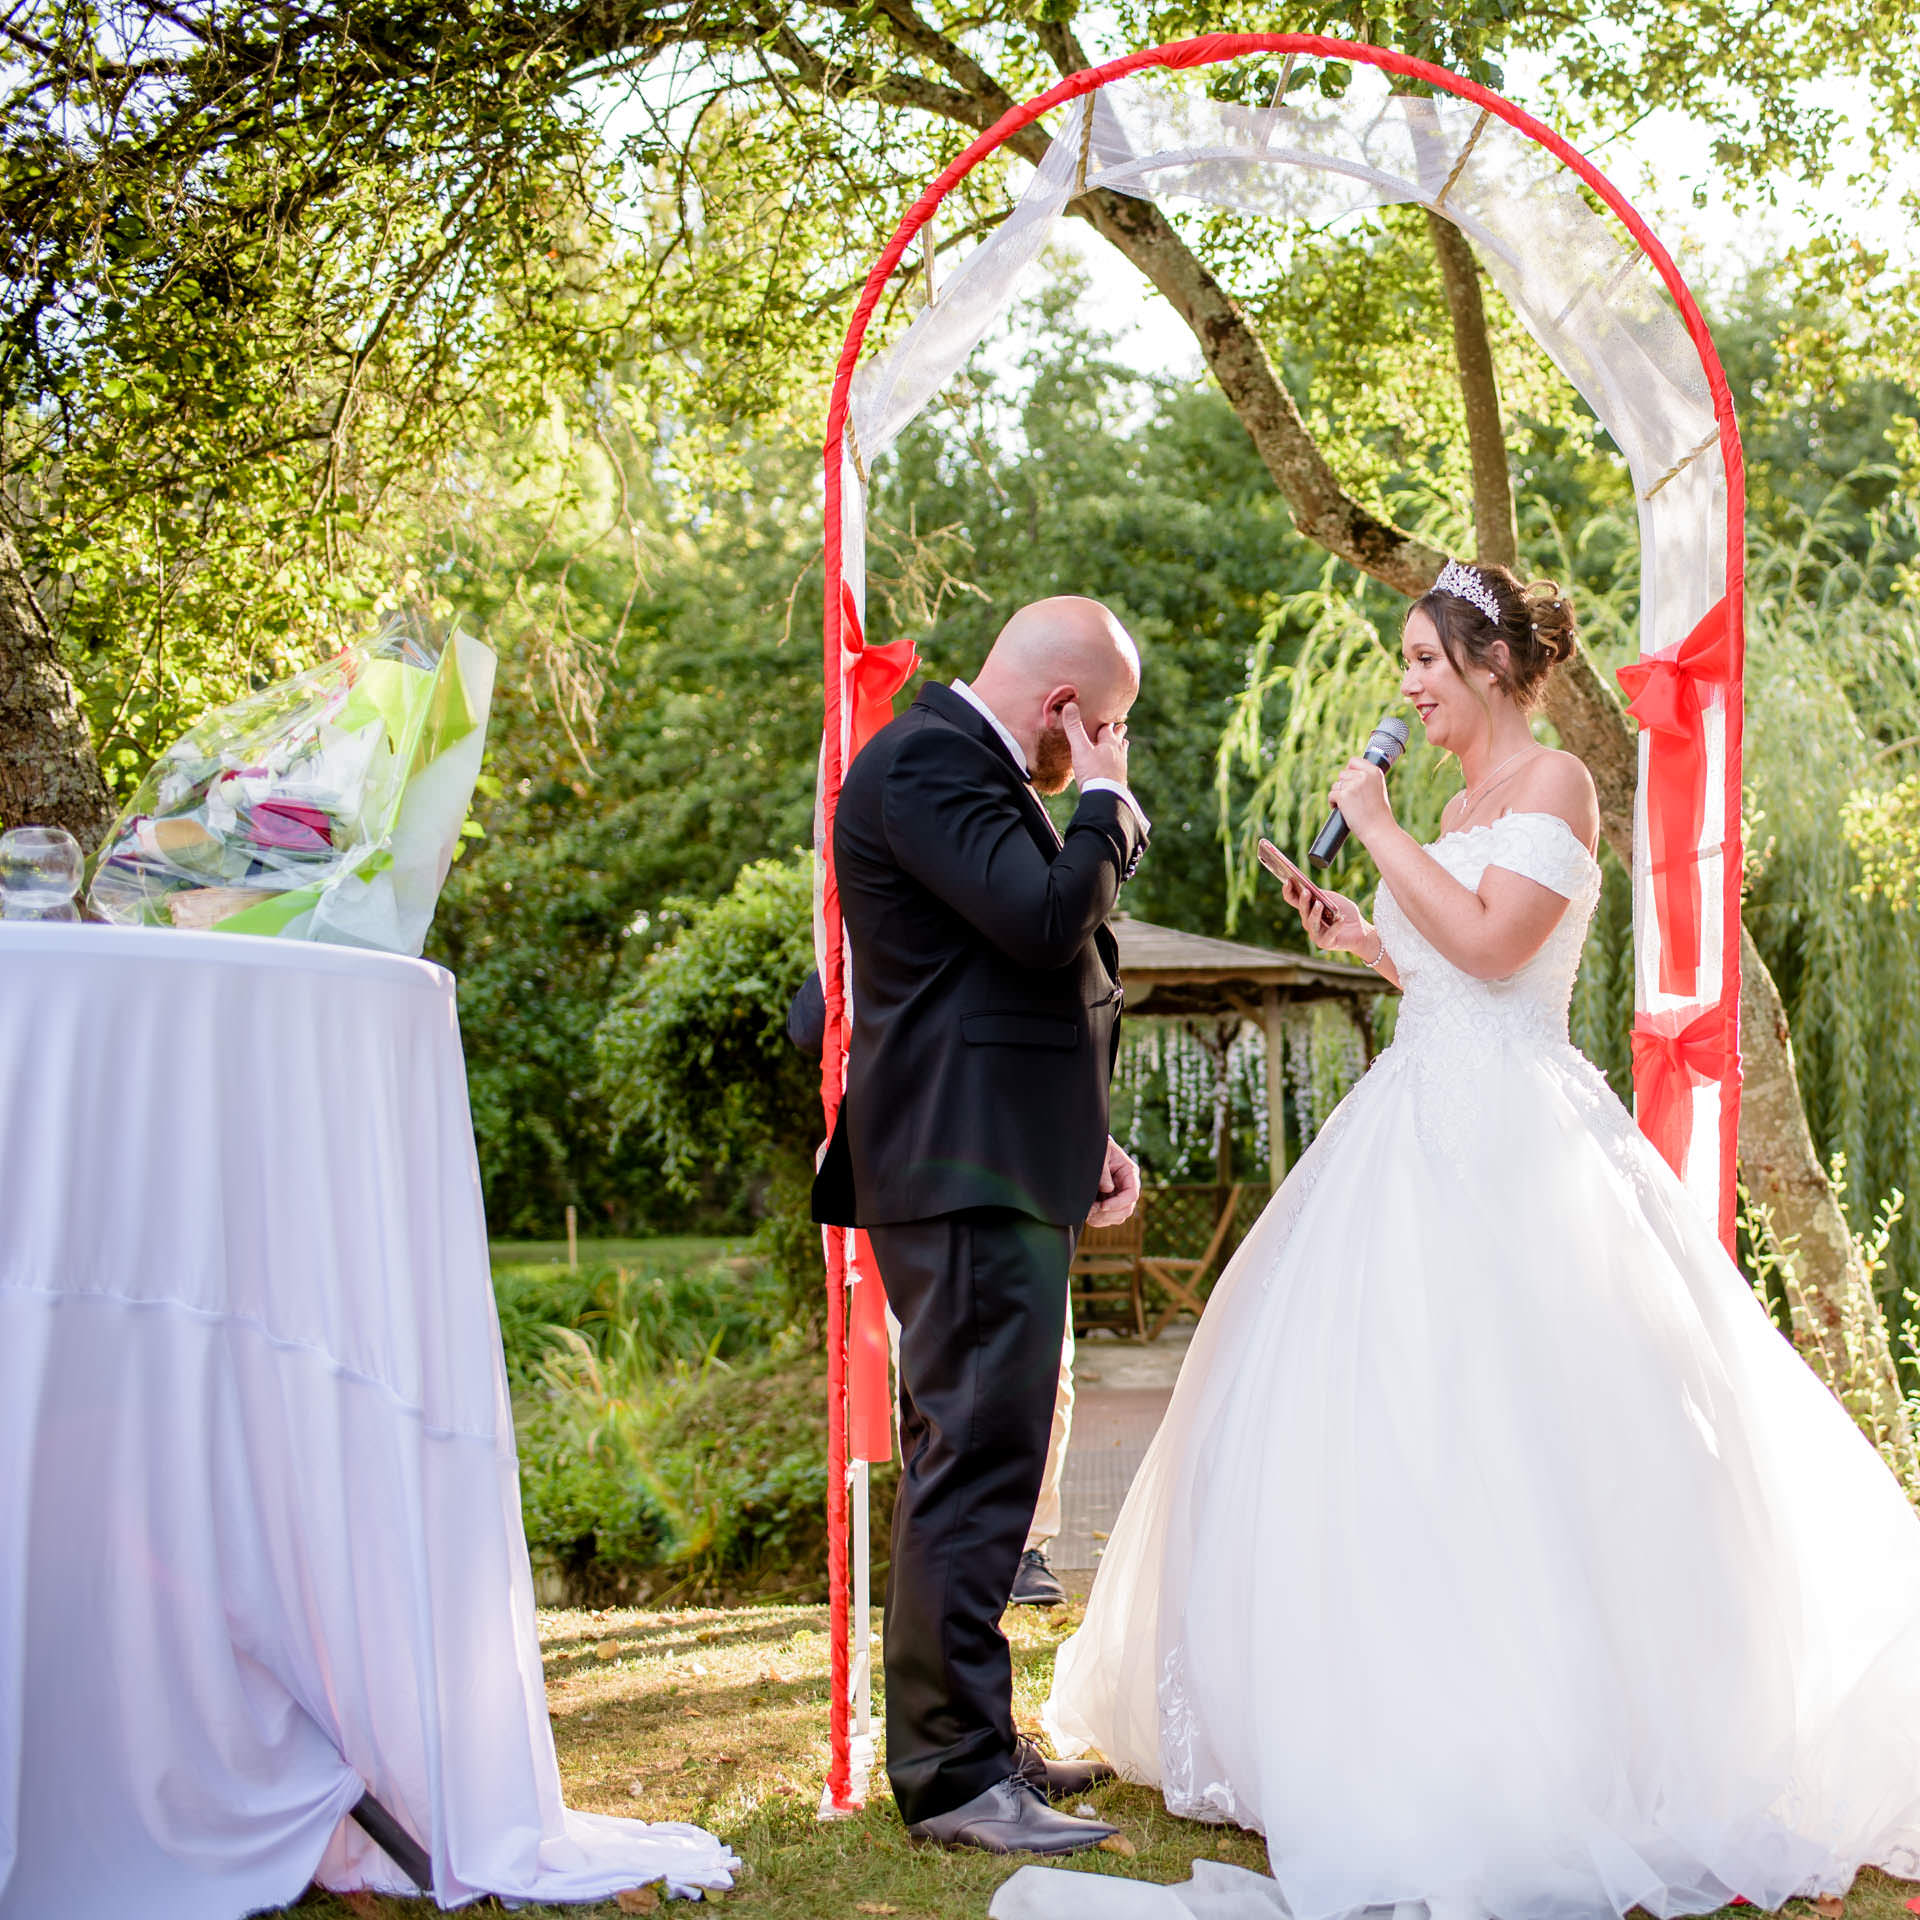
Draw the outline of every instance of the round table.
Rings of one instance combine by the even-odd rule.
[[[488,1892],[530,1900],[588,1899],[663,1877],[678,1889],[728,1886],[733,1857],[702,1829],[573,1813],[562,1805],[546,1704],[452,976],[432,964],[374,952],[240,936],[82,926],[0,924],[0,1920],[222,1920],[295,1899],[309,1882],[407,1892],[408,1880],[345,1815],[369,1788],[426,1847],[443,1905]]]

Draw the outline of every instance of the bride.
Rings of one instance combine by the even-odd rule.
[[[1844,1891],[1863,1862],[1920,1875],[1920,1521],[1872,1449],[1776,1330],[1695,1206],[1567,1033],[1568,998],[1600,887],[1595,789],[1578,759],[1534,744],[1526,717],[1549,670],[1572,650],[1572,611],[1554,588],[1452,562],[1405,622],[1403,690],[1433,743],[1458,756],[1465,782],[1428,847],[1395,823],[1381,772],[1350,761],[1331,794],[1382,875],[1371,925],[1350,900],[1308,930],[1317,946],[1354,953],[1405,990],[1394,1041],[1330,1119],[1223,1275],[1103,1559],[1083,1628],[1060,1651],[1046,1724],[1064,1753],[1096,1748],[1180,1815],[1263,1833],[1273,1879],[1205,1862],[1181,1890],[1028,1867],[999,1891],[996,1920],[1285,1913],[1306,1920],[1390,1907],[1435,1920],[1576,1920],[1643,1907],[1660,1916]]]

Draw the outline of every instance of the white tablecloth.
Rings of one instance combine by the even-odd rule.
[[[309,1880],[405,1892],[406,1879],[344,1816],[367,1784],[431,1851],[438,1897],[593,1898],[664,1875],[678,1888],[727,1886],[733,1856],[702,1830],[564,1810],[547,1713],[452,981],[439,967],[377,953],[215,934],[0,924],[0,1920],[224,1920],[296,1898]]]

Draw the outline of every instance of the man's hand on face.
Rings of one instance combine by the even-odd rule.
[[[1070,701],[1061,710],[1062,722],[1071,754],[1074,781],[1084,791],[1088,781],[1095,778],[1111,780],[1123,786],[1127,785],[1127,755],[1126,726],[1124,720],[1097,724],[1091,735],[1087,730],[1077,703]]]
[[[1123,1148],[1109,1136],[1105,1162],[1100,1181],[1099,1196],[1087,1217],[1086,1226],[1100,1228],[1121,1224],[1130,1217],[1139,1199],[1141,1183],[1138,1168]]]

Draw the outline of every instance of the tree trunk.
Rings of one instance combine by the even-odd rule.
[[[1875,1443],[1911,1494],[1920,1494],[1920,1454],[1902,1392],[1886,1323],[1868,1270],[1813,1145],[1804,1114],[1785,1011],[1778,989],[1744,925],[1741,932],[1743,1090],[1739,1136],[1741,1170],[1751,1199],[1777,1244],[1796,1346]]]
[[[96,757],[75,684],[59,656],[56,640],[23,568],[17,546],[8,532],[0,527],[0,827],[30,824],[64,827],[90,853],[111,825],[113,809]]]
[[[1287,503],[1299,532],[1360,570],[1411,596],[1430,586],[1446,556],[1372,512],[1341,488],[1239,304],[1196,258],[1154,203],[1096,189],[1075,203],[1075,210],[1136,266],[1169,301],[1193,333],[1207,363]]]
[[[1920,1490],[1920,1465],[1884,1317],[1844,1214],[1815,1150],[1805,1116],[1783,1002],[1752,937],[1741,925],[1743,1086],[1738,1149],[1748,1193],[1769,1222],[1782,1252],[1795,1340],[1809,1362],[1865,1428],[1906,1483]],[[1469,243],[1448,220],[1429,211],[1428,217],[1450,313],[1470,446],[1478,556],[1517,567],[1518,545],[1502,418],[1477,266]],[[1548,712],[1565,746],[1586,762],[1599,790],[1603,834],[1630,866],[1638,767],[1636,746],[1620,703],[1582,647],[1548,682]]]
[[[1519,565],[1517,526],[1507,458],[1503,416],[1481,291],[1480,271],[1470,244],[1449,219],[1429,209],[1426,215],[1451,319],[1456,368],[1463,401],[1473,483],[1473,510],[1477,558],[1514,569]]]

